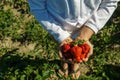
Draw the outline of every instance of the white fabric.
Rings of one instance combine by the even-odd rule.
[[[31,12],[43,27],[59,42],[63,41],[66,38],[70,36],[73,31],[77,30],[82,27],[83,24],[88,26],[89,27],[96,33],[101,29],[103,28],[103,27],[111,16],[117,7],[117,2],[120,0],[28,0],[28,1],[30,8]],[[78,24],[79,24],[79,27],[75,26]]]

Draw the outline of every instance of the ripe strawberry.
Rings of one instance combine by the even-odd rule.
[[[90,47],[88,44],[84,44],[85,50],[85,51],[83,52],[88,53],[90,49]]]
[[[77,62],[81,62],[81,59],[82,61],[85,57],[86,59],[86,55],[87,56],[90,49],[90,46],[86,43],[83,42],[85,41],[77,40],[75,41],[74,41],[68,44],[64,44],[62,47],[62,52],[63,56],[67,59],[71,59],[76,61]]]
[[[68,51],[63,53],[63,55],[66,59],[70,59],[71,57],[71,60],[73,56],[72,55],[70,52],[70,50],[68,50]]]
[[[76,59],[76,57],[80,57],[80,56],[82,52],[82,48],[78,46],[75,46],[71,48],[71,53]]]
[[[87,55],[90,49],[90,46],[89,45],[85,43],[86,44],[81,45],[82,51],[81,59],[82,58],[86,58]]]
[[[62,47],[63,52],[67,52],[70,48],[70,44],[64,44]]]
[[[80,62],[81,60],[81,58],[79,57],[77,57],[75,58],[76,62]]]

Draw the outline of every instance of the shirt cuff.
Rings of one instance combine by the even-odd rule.
[[[60,43],[64,40],[70,36],[70,35],[71,34],[66,31],[59,30],[58,33],[59,33],[57,38],[55,39],[59,42],[57,43]]]
[[[85,25],[92,29],[95,33],[96,34],[97,34],[99,30],[96,25],[95,25],[91,23],[86,23]]]

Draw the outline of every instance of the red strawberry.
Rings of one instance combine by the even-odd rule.
[[[89,45],[85,43],[86,44],[81,45],[82,51],[81,59],[82,58],[86,58],[87,55],[90,49],[90,46]]]
[[[63,56],[67,59],[72,59],[76,61],[77,62],[81,62],[82,59],[86,58],[86,56],[87,56],[90,49],[90,46],[86,43],[83,42],[85,41],[78,40],[76,41],[74,41],[68,44],[64,44],[62,47],[62,52]]]
[[[70,50],[68,50],[68,51],[63,53],[63,56],[67,59],[73,58],[72,57],[72,53],[71,55]]]
[[[79,57],[77,57],[75,58],[76,62],[80,62],[81,60],[81,58]]]
[[[64,44],[62,47],[63,52],[67,52],[70,48],[70,44]]]
[[[88,44],[84,44],[85,50],[85,51],[83,52],[88,53],[90,49],[90,47]]]
[[[71,53],[76,59],[76,57],[80,57],[80,56],[82,52],[82,48],[78,46],[75,46],[71,48]]]

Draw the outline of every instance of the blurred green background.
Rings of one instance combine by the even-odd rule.
[[[0,80],[71,80],[70,76],[66,78],[60,75],[57,71],[59,69],[60,65],[60,60],[59,60],[57,48],[58,44],[54,42],[54,41],[48,33],[48,32],[43,29],[38,23],[34,17],[30,14],[28,5],[27,0],[0,0]],[[81,69],[80,67],[81,72],[81,76],[78,80],[119,80],[120,78],[120,3],[118,3],[118,7],[114,13],[113,15],[105,26],[98,34],[94,35],[91,39],[91,41],[94,46],[94,54],[90,57],[89,61],[85,63],[81,63]]]

